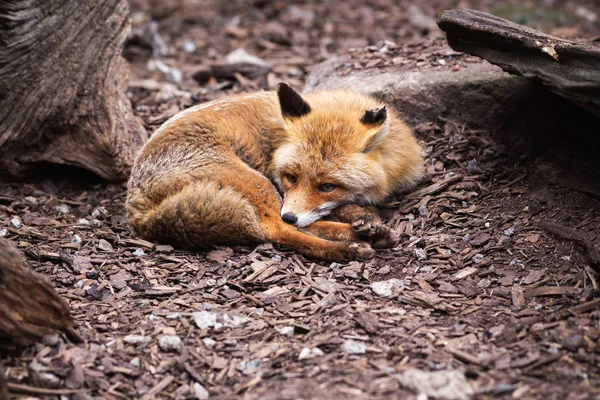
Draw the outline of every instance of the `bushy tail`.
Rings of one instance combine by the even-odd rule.
[[[166,198],[160,204],[153,204],[147,199],[136,199],[134,194],[127,202],[127,208],[130,224],[139,235],[147,239],[191,249],[205,248],[211,245],[246,244],[254,244],[264,241],[256,211],[249,202],[233,189],[228,187],[222,188],[214,181],[202,181],[187,185],[180,191]]]

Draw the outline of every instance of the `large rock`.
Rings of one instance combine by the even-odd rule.
[[[555,37],[483,12],[465,9],[443,11],[438,20],[439,27],[446,32],[449,44],[455,50],[472,54],[485,59],[511,73],[541,81],[550,91],[563,97],[585,109],[600,119],[600,48],[588,44],[575,42]]]
[[[457,71],[449,67],[410,70],[392,65],[384,68],[368,68],[346,72],[353,66],[351,54],[331,59],[315,67],[308,78],[304,91],[307,92],[324,89],[350,88],[379,98],[395,107],[403,118],[412,124],[429,121],[435,121],[439,116],[467,124],[471,127],[496,131],[516,112],[520,109],[535,87],[525,79],[504,73],[501,69],[486,62],[469,62]]]

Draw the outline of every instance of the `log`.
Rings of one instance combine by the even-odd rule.
[[[147,139],[147,134],[138,118],[133,115],[131,104],[126,95],[128,66],[121,54],[124,41],[130,29],[127,0],[0,0],[0,172],[11,177],[21,177],[50,163],[71,165],[87,169],[109,180],[126,180],[137,150]]]
[[[51,283],[43,276],[28,269],[23,266],[20,254],[14,246],[7,239],[0,239],[0,305],[0,353],[17,351],[40,340],[44,335],[59,331],[65,332],[71,339],[74,335],[72,318],[67,304],[56,292]]]
[[[538,31],[483,12],[466,9],[456,9],[442,12],[437,21],[440,28],[446,32],[448,43],[454,50],[468,53],[483,58],[508,72],[541,81],[549,91],[553,92],[574,103],[600,118],[600,49],[591,45],[567,40]]]

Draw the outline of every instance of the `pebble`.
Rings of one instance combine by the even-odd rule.
[[[133,255],[137,257],[141,257],[146,256],[146,254],[140,247],[133,252]]]
[[[82,239],[79,235],[75,234],[75,236],[74,234],[71,240],[71,243],[76,244],[78,245],[82,243]]]
[[[158,343],[161,350],[165,352],[181,352],[183,345],[182,341],[180,337],[176,335],[165,335],[160,338]]]
[[[62,204],[61,205],[57,205],[55,208],[55,210],[63,214],[67,214],[71,211],[70,210],[69,206]]]
[[[342,344],[341,349],[342,352],[348,354],[365,354],[366,352],[366,345],[363,343],[352,340],[347,340]]]
[[[113,248],[113,247],[109,242],[104,239],[100,239],[98,242],[97,247],[101,250],[108,252],[110,252],[114,251]]]
[[[380,296],[385,297],[389,297],[399,292],[401,288],[410,284],[410,281],[406,280],[402,280],[393,278],[385,281],[375,282],[371,284],[371,288],[373,292]]]
[[[140,365],[140,358],[138,357],[134,357],[136,358],[131,359],[129,363],[133,366],[135,367],[139,367]]]
[[[4,237],[8,235],[8,230],[6,229],[1,229],[0,232],[0,237]]]
[[[123,338],[123,342],[134,345],[139,344],[146,343],[150,341],[150,337],[146,336],[138,335],[128,335]]]
[[[278,329],[281,335],[290,336],[292,336],[294,332],[294,327],[292,326],[284,326]]]
[[[304,347],[301,351],[298,358],[299,360],[312,359],[310,358],[320,357],[324,355],[325,353],[320,349],[318,347],[308,348]]]
[[[197,47],[194,42],[193,42],[189,40],[185,40],[182,44],[182,48],[184,52],[189,53],[193,53],[196,51]]]
[[[267,63],[260,58],[255,56],[248,53],[242,48],[238,48],[238,49],[231,51],[225,58],[226,63],[230,64],[245,63],[253,64],[258,65],[264,65]]]
[[[514,228],[512,227],[509,228],[504,230],[503,233],[505,236],[509,236],[509,237],[514,235]]]
[[[10,219],[10,223],[12,227],[16,229],[20,229],[22,225],[22,224],[19,218],[18,217],[14,217]]]
[[[423,260],[427,259],[427,255],[426,250],[420,248],[416,248],[415,247],[414,252],[418,260]]]
[[[205,329],[210,327],[214,327],[217,323],[217,314],[212,312],[206,311],[193,312],[193,319],[196,325],[200,329]]]
[[[177,320],[181,319],[182,316],[181,313],[173,313],[166,315],[165,318],[168,319]]]
[[[214,339],[208,338],[203,338],[202,340],[205,346],[209,349],[211,349],[215,347],[216,346],[216,342]]]
[[[204,400],[209,399],[209,393],[200,383],[196,382],[192,385],[192,390],[194,395],[196,399],[200,400]]]

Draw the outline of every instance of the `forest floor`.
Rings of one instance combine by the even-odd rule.
[[[396,248],[378,251],[373,261],[342,264],[315,261],[267,244],[256,247],[216,248],[209,252],[188,252],[131,236],[124,213],[125,185],[105,183],[87,174],[50,168],[47,175],[24,182],[0,182],[0,234],[14,242],[24,254],[27,267],[48,276],[70,307],[84,344],[73,344],[58,334],[4,362],[9,382],[43,388],[50,397],[124,399],[128,398],[295,399],[414,399],[433,382],[441,379],[440,399],[587,399],[600,397],[600,304],[597,279],[585,246],[562,238],[569,228],[581,234],[587,244],[600,245],[600,205],[597,188],[583,190],[576,183],[547,178],[562,174],[550,155],[518,157],[489,133],[434,116],[413,127],[427,154],[427,176],[415,192],[396,196],[380,208],[385,222],[402,234]],[[600,16],[600,5],[592,1],[499,2],[486,0],[299,2],[292,6],[283,1],[182,1],[148,2],[137,0],[132,3],[134,32],[124,51],[131,64],[130,91],[134,108],[150,132],[182,108],[232,93],[273,87],[281,79],[301,89],[311,66],[336,54],[390,40],[402,46],[434,39],[442,34],[428,27],[440,10],[461,6],[483,9],[562,36],[594,38],[600,31],[594,16]],[[241,48],[265,61],[268,68],[233,72],[223,67],[226,54]],[[418,68],[425,67],[423,54],[411,51],[404,56]],[[159,21],[156,30],[149,25],[150,16]],[[63,251],[75,256],[65,264]]]

